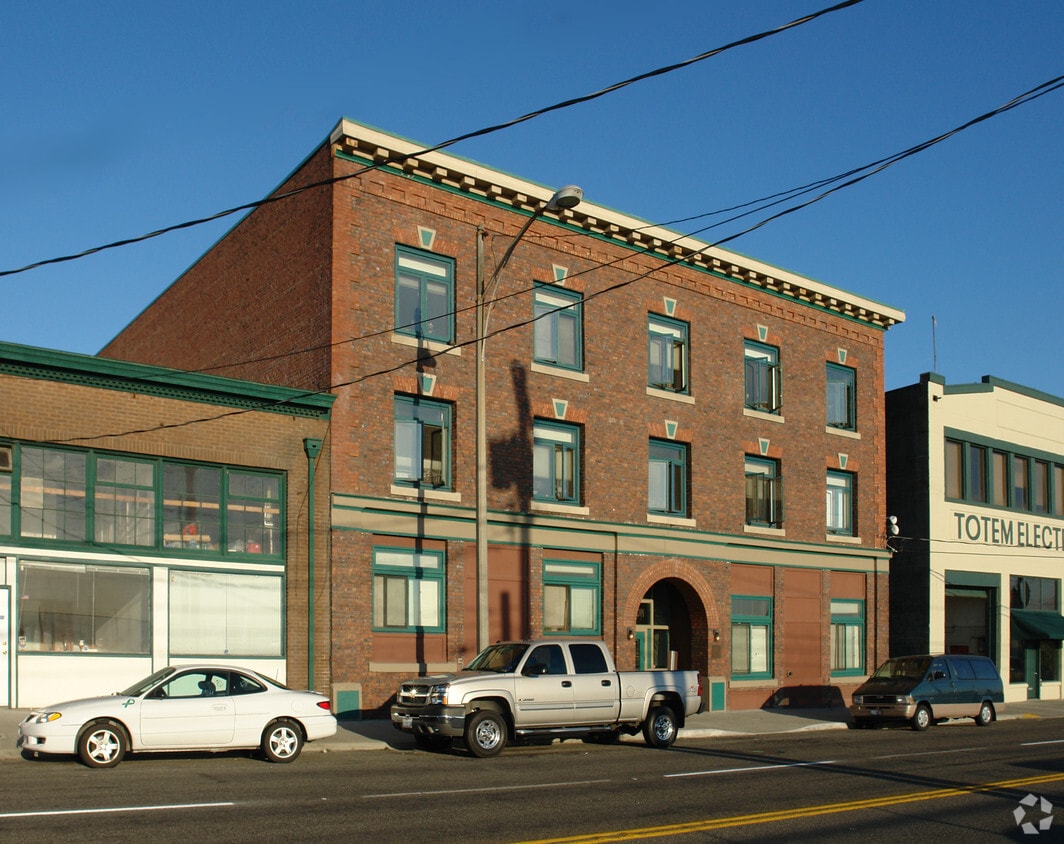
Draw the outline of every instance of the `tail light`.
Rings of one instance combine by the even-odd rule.
[[[330,701],[326,700],[323,700],[316,703],[317,707],[329,712],[331,709]]]

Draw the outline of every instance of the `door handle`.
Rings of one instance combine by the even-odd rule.
[[[572,686],[572,682],[568,680],[563,680],[561,684],[563,688],[571,688]]]
[[[611,686],[611,682],[609,679],[605,679],[600,682],[603,687],[607,687]]]

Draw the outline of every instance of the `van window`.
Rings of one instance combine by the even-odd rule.
[[[965,680],[970,680],[975,679],[975,674],[970,660],[964,659],[953,659],[950,662],[958,679]]]
[[[944,659],[936,659],[932,661],[929,672],[930,676],[932,680],[936,679],[941,674],[946,679],[950,679],[950,672]]]
[[[976,677],[979,679],[998,680],[998,673],[996,668],[990,660],[982,659],[972,661]]]

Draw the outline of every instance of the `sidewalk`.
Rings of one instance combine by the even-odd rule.
[[[847,729],[850,721],[848,711],[844,706],[825,709],[807,709],[791,708],[706,712],[689,717],[677,740],[696,738],[771,734],[832,729]],[[389,720],[341,721],[335,737],[306,744],[304,753],[391,749],[403,751],[414,749],[413,736],[393,729]],[[1064,718],[1064,700],[1048,701],[1035,700],[1007,704],[1000,720],[1020,718]],[[17,759],[21,755],[16,746],[18,724],[28,715],[28,710],[0,709],[0,759]],[[959,720],[948,724],[972,723],[967,720]]]

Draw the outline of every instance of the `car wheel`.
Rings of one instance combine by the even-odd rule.
[[[930,708],[925,704],[920,704],[917,709],[911,721],[912,729],[916,731],[926,731],[932,722],[932,717]]]
[[[506,747],[507,737],[507,725],[503,716],[499,713],[492,710],[479,710],[470,716],[467,721],[465,733],[465,742],[471,753],[480,758],[489,758],[497,755]]]
[[[84,765],[91,768],[110,768],[120,764],[128,749],[129,741],[123,728],[111,721],[100,721],[90,724],[80,735],[77,746],[79,758]]]
[[[443,751],[449,749],[452,743],[452,737],[440,735],[423,734],[414,732],[414,740],[416,747],[425,750],[437,752]]]
[[[293,761],[299,756],[304,743],[302,731],[296,723],[287,719],[281,719],[270,724],[264,732],[262,742],[262,750],[268,761],[279,763],[285,763]]]
[[[995,715],[993,706],[990,702],[984,701],[981,705],[978,715],[974,719],[977,726],[989,726],[994,719]]]
[[[670,747],[676,739],[678,728],[675,714],[670,707],[662,705],[652,708],[643,726],[643,732],[644,740],[649,746],[662,749]]]

